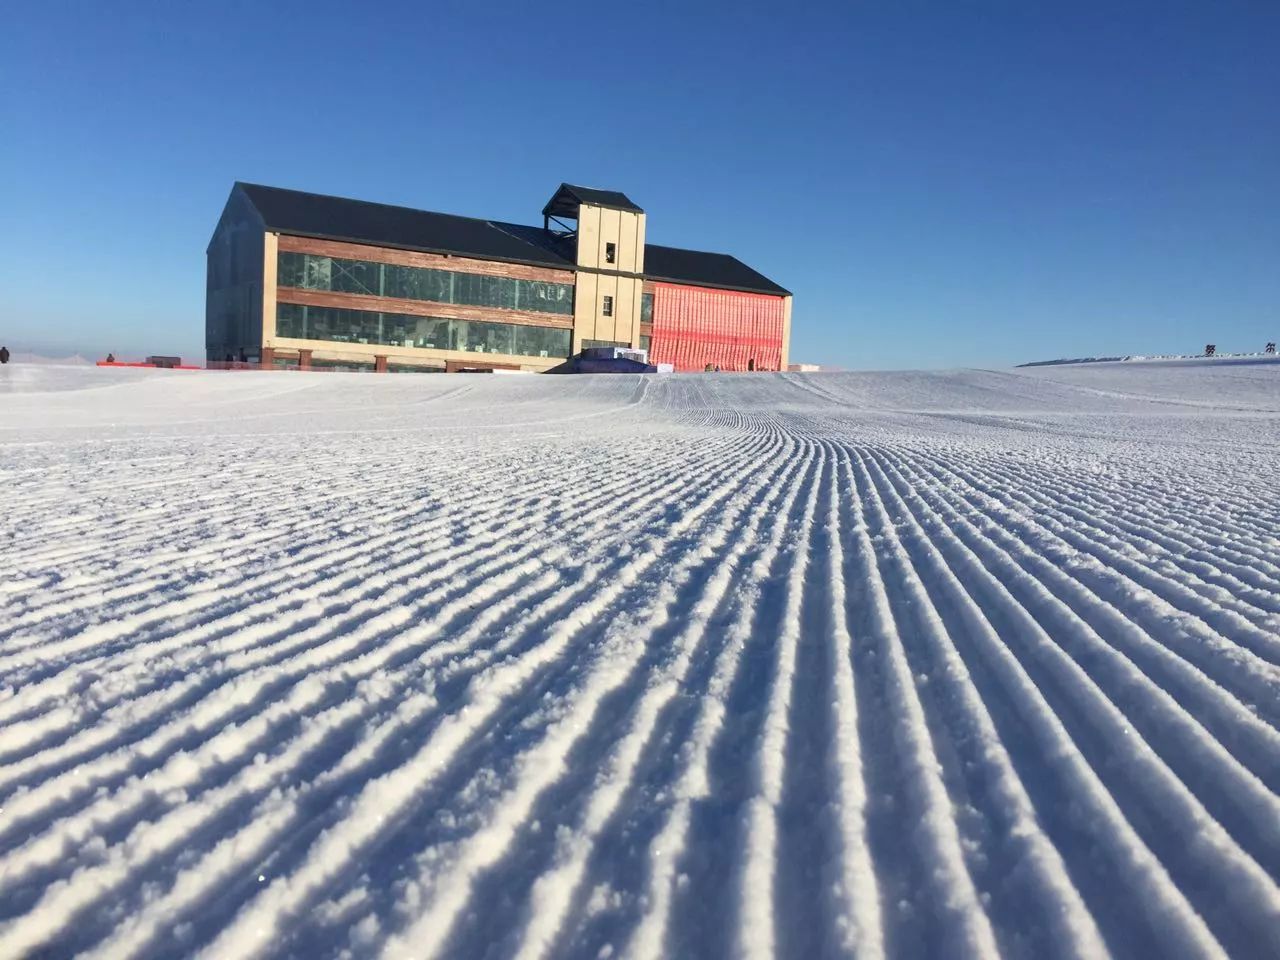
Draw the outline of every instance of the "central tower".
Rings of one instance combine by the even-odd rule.
[[[576,276],[575,283],[573,353],[591,345],[639,346],[645,246],[645,212],[620,192],[562,184],[543,209],[544,227],[572,242],[575,248]]]

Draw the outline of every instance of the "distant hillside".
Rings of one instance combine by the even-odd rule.
[[[94,361],[86,358],[79,354],[65,357],[51,357],[29,352],[11,351],[10,363],[29,365],[55,365],[64,366],[68,365],[79,366],[93,365]]]
[[[1275,359],[1276,355],[1260,351],[1250,352],[1226,352],[1218,351],[1210,357],[1203,354],[1150,354],[1107,357],[1093,357],[1036,361],[1016,365],[1020,368],[1094,363],[1170,360],[1227,360],[1251,358]]]
[[[1117,362],[1131,359],[1128,357],[1090,357],[1086,358],[1060,359],[1030,362],[1018,365],[1018,367],[1027,367],[1050,366],[1073,364],[1108,362]]]

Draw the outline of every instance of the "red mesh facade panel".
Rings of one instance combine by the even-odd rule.
[[[784,319],[783,297],[654,282],[653,327],[650,362],[673,364],[677,371],[702,371],[709,362],[725,370],[747,371],[753,359],[755,370],[780,370]]]

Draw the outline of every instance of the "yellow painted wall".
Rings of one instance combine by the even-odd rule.
[[[616,341],[615,331],[618,317],[617,291],[618,281],[617,275],[601,274],[598,279],[596,329],[596,338],[602,340]],[[606,316],[603,311],[603,303],[606,296],[613,298],[613,308],[610,315]]]
[[[639,278],[603,273],[580,271],[577,275],[575,283],[573,352],[579,352],[583,341],[590,340],[623,342],[635,346],[639,345],[641,296],[643,281]],[[605,295],[614,297],[613,316],[603,316],[603,299]]]
[[[577,264],[580,268],[575,283],[574,338],[573,349],[576,354],[586,340],[613,341],[638,346],[642,280],[621,274],[642,274],[645,230],[645,214],[584,204],[579,208]],[[603,296],[612,296],[614,300],[612,317],[603,315]],[[615,244],[615,263],[609,264],[606,259],[606,246],[609,242]]]
[[[600,236],[601,232],[601,208],[589,205],[582,205],[579,210],[579,215],[577,223],[578,234],[577,247],[577,262],[579,266],[591,268],[599,267],[602,248]]]
[[[597,297],[599,274],[581,271],[576,274],[574,301],[574,324],[572,352],[577,353],[581,348],[581,341],[599,339],[596,335],[598,301]]]
[[[608,264],[606,257],[606,243],[614,243],[616,248],[619,243],[621,210],[605,208],[600,210],[600,227],[596,257],[596,264],[600,269],[611,270],[622,269],[616,258],[614,264]]]
[[[263,301],[262,324],[262,346],[271,346],[275,337],[277,309],[278,247],[279,234],[272,232],[267,232],[264,237]]]
[[[638,346],[640,309],[640,300],[642,281],[620,276],[617,280],[617,292],[615,302],[615,340],[629,343],[633,346]]]

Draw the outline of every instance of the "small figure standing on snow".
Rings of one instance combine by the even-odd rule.
[[[114,355],[112,353],[108,353],[106,360],[107,363],[114,363],[115,361]]]
[[[0,364],[7,364],[10,358],[10,353],[6,346],[0,346]]]

